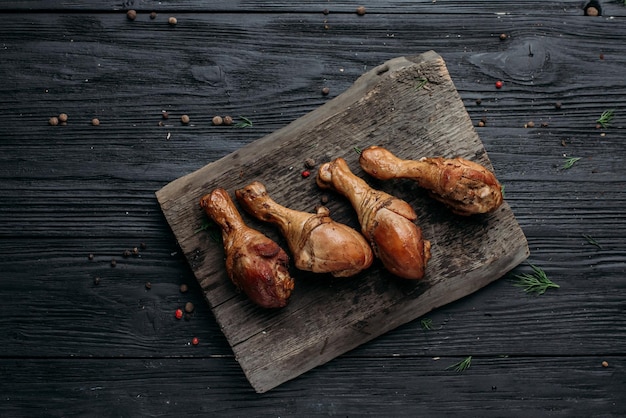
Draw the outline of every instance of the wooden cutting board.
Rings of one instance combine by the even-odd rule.
[[[199,283],[214,314],[247,378],[257,392],[265,392],[374,338],[441,306],[463,297],[501,277],[529,256],[527,241],[509,206],[505,202],[495,213],[466,218],[455,215],[408,180],[375,181],[359,168],[357,149],[380,144],[404,159],[418,159],[425,156],[463,157],[493,168],[442,60],[433,50],[418,56],[392,59],[364,74],[346,92],[283,128],[168,184],[156,193],[160,205]],[[198,203],[202,196],[218,186],[228,190],[234,200],[234,191],[257,179],[265,184],[271,197],[283,206],[311,213],[325,195],[333,219],[359,229],[355,213],[346,199],[337,194],[317,189],[315,168],[307,179],[301,176],[305,159],[312,158],[318,165],[336,157],[344,157],[353,171],[377,188],[408,201],[416,210],[424,235],[432,244],[432,255],[424,281],[409,281],[390,276],[377,261],[370,269],[355,277],[342,279],[293,270],[296,286],[288,306],[280,310],[267,310],[253,306],[230,282],[224,268],[223,249],[214,231],[200,230],[208,221]],[[274,226],[256,221],[243,213],[249,225],[263,231],[287,250],[287,245]]]

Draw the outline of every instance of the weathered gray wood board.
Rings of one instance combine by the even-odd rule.
[[[493,214],[469,218],[454,215],[409,181],[378,182],[366,176],[359,168],[356,149],[375,144],[384,146],[403,158],[417,159],[423,156],[465,157],[491,167],[488,157],[446,69],[443,59],[432,50],[419,56],[393,59],[364,74],[344,93],[287,126],[233,153],[167,185],[157,192],[158,201],[208,301],[246,376],[257,392],[264,392],[438,307],[468,295],[502,276],[529,256],[527,242],[507,203]],[[432,244],[432,257],[424,280],[417,282],[399,279],[390,275],[378,264],[354,278],[339,279],[295,271],[296,287],[288,307],[270,311],[255,307],[230,284],[223,266],[223,250],[207,231],[199,230],[207,220],[198,204],[200,198],[215,187],[225,187],[230,193],[254,180],[262,181],[278,203],[297,210],[312,211],[325,193],[329,198],[328,206],[334,219],[358,228],[355,213],[343,197],[319,190],[315,184],[315,169],[307,179],[300,176],[306,158],[313,158],[318,164],[336,157],[344,157],[355,173],[366,179],[373,186],[407,200],[419,214],[418,223]],[[287,248],[275,228],[255,221],[244,215],[250,225],[261,230]]]

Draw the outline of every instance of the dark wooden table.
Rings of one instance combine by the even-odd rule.
[[[618,417],[626,414],[626,108],[626,8],[621,1],[602,1],[599,17],[586,16],[582,1],[370,1],[363,16],[356,15],[356,3],[337,1],[270,2],[224,1],[9,1],[0,4],[0,68],[3,80],[0,97],[0,372],[0,416],[582,416]],[[358,76],[391,58],[434,50],[442,57],[487,150],[511,206],[530,244],[530,258],[508,275],[476,293],[388,333],[264,394],[256,394],[241,371],[156,201],[155,190],[290,123],[346,90]],[[515,275],[532,272],[529,263],[541,268],[559,287],[536,297],[515,286]],[[217,114],[248,118],[254,126],[243,128],[211,126],[211,117]],[[190,301],[196,308],[186,319],[177,320],[173,312]],[[49,126],[49,118],[65,112],[69,117],[66,126]],[[470,356],[472,366],[461,373],[450,367]],[[597,126],[599,116],[612,109],[614,116],[605,127]],[[127,9],[137,9],[136,20],[127,20]],[[188,126],[179,122],[183,113],[191,117]],[[565,169],[568,158],[581,158]]]

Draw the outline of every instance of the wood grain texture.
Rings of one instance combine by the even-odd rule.
[[[507,204],[490,215],[467,218],[459,217],[430,199],[411,182],[379,182],[372,186],[405,200],[419,212],[419,224],[432,247],[425,280],[414,282],[394,278],[379,265],[358,275],[355,279],[330,281],[323,277],[294,272],[296,287],[288,307],[277,311],[254,309],[243,294],[237,294],[225,271],[221,246],[198,232],[205,216],[199,207],[199,198],[219,186],[234,194],[234,190],[255,181],[265,184],[272,199],[291,209],[310,212],[324,193],[316,188],[313,177],[300,180],[292,168],[302,166],[306,156],[322,163],[338,157],[345,158],[362,177],[354,148],[380,144],[406,159],[418,159],[423,156],[464,157],[491,166],[440,55],[430,51],[415,57],[389,60],[360,77],[345,93],[280,130],[169,184],[157,192],[159,203],[239,362],[256,391],[264,392],[429,311],[472,293],[500,277],[523,261],[529,255],[526,240]],[[328,205],[334,220],[359,228],[354,215],[348,207],[340,208],[342,198]],[[272,229],[255,222],[255,228],[273,236]]]
[[[398,414],[458,415],[442,409],[489,414],[526,416],[572,415],[617,417],[626,415],[626,406],[618,401],[626,387],[618,372],[609,379],[597,365],[608,353],[611,366],[624,365],[626,247],[625,236],[626,175],[624,137],[626,8],[617,1],[602,1],[603,17],[583,17],[584,2],[430,1],[367,2],[368,14],[357,17],[352,2],[211,2],[210,11],[206,2],[1,2],[0,130],[0,338],[3,379],[1,408],[12,416],[69,415],[98,411],[103,415],[159,415],[166,409],[180,415],[266,416],[305,415],[382,415],[391,407]],[[530,262],[543,268],[561,288],[537,298],[523,294],[510,275],[465,298],[428,313],[435,329],[424,332],[419,320],[408,323],[264,395],[254,395],[206,302],[154,198],[154,190],[281,128],[343,92],[363,73],[386,59],[431,50],[440,52],[474,124],[484,117],[487,126],[476,128],[506,193],[506,198],[530,243]],[[473,363],[473,374],[426,373],[414,365],[434,357],[447,357],[445,367],[469,354],[487,360]],[[250,116],[255,126],[244,130],[212,127],[209,122],[214,113]],[[190,299],[197,305],[192,321],[175,321],[171,311]],[[149,245],[140,259],[121,260],[121,251],[143,241]],[[491,380],[516,379],[515,389],[493,396]],[[68,127],[47,127],[47,118],[62,111],[71,114]],[[609,129],[596,129],[596,119],[606,109],[616,110]],[[561,169],[564,154],[583,158],[567,171]],[[135,22],[127,21],[123,10],[131,5],[142,12]],[[80,391],[97,377],[109,390]],[[171,112],[166,126],[158,126],[162,108]],[[142,387],[152,388],[148,400],[136,396]],[[193,119],[187,127],[177,122],[184,112]],[[171,14],[180,20],[175,29],[165,23]],[[166,369],[144,368],[158,358]],[[158,6],[159,18],[151,21],[146,13]],[[184,282],[193,289],[184,296],[177,289]],[[97,130],[88,124],[94,115],[102,121]],[[187,345],[192,335],[201,338],[199,347]],[[108,260],[119,255],[117,269],[110,269]],[[576,372],[581,364],[590,364],[589,374]],[[100,287],[93,287],[94,274],[103,275]],[[152,280],[154,294],[146,293],[144,282]],[[503,79],[504,89],[494,90],[493,81]],[[96,253],[96,263],[85,260],[88,252]],[[528,266],[519,266],[512,274],[531,271]],[[332,90],[326,98],[319,93],[324,85]],[[595,239],[602,248],[590,244],[583,234]],[[211,368],[197,364],[211,357]],[[471,387],[489,388],[482,396]],[[509,355],[505,369],[499,355]],[[536,128],[523,128],[532,119]]]

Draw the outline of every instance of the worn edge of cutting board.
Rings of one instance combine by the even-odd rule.
[[[470,294],[499,278],[526,259],[529,254],[527,241],[506,201],[495,213],[468,218],[458,217],[431,200],[410,181],[379,182],[368,177],[360,170],[353,147],[359,144],[384,146],[403,158],[417,159],[425,155],[462,156],[492,168],[490,161],[453,84],[442,58],[432,50],[417,56],[392,59],[364,74],[346,92],[281,129],[166,185],[156,193],[161,208],[205,294],[206,299],[248,380],[258,393],[265,392],[434,309]],[[323,193],[316,188],[313,178],[306,182],[298,178],[303,159],[312,156],[319,162],[339,156],[346,158],[355,173],[367,179],[373,186],[401,197],[416,207],[425,236],[433,243],[433,255],[424,280],[417,282],[394,278],[377,264],[354,278],[338,279],[294,271],[296,286],[289,305],[281,310],[265,310],[250,303],[228,280],[223,264],[223,249],[205,233],[196,232],[206,218],[198,204],[200,197],[216,187],[225,187],[230,193],[254,180],[262,181],[277,202],[293,209],[311,211]],[[356,218],[346,199],[333,195],[330,204],[332,218],[358,228]],[[287,247],[273,227],[258,222],[242,213],[248,223]],[[455,254],[444,253],[456,246]],[[423,78],[430,80],[419,88]]]

